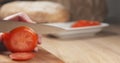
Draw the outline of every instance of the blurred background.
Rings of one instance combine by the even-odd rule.
[[[111,23],[118,23],[116,24],[120,23],[119,19],[120,20],[119,16],[120,18],[120,8],[119,6],[120,0],[38,0],[41,1],[50,1],[57,2],[65,6],[66,9],[69,10],[70,14],[70,21],[82,19],[87,19],[92,20],[103,21]],[[15,0],[0,0],[0,6],[1,6],[6,3],[13,1],[17,1]],[[26,1],[24,0],[18,0],[21,1]],[[32,0],[35,1],[37,0]],[[25,0],[27,1],[29,0]]]

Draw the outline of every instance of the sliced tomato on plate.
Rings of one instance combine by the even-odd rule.
[[[81,27],[88,26],[89,22],[86,20],[78,20],[77,22],[73,23],[72,27],[74,28],[77,27]]]
[[[100,22],[96,21],[89,21],[89,25],[92,26],[96,25],[100,25]]]
[[[78,20],[77,22],[73,23],[71,27],[73,28],[80,27],[91,26],[100,25],[100,22],[96,21],[84,20]]]
[[[18,53],[13,53],[9,55],[10,58],[17,61],[22,61],[29,60],[35,57],[35,54],[31,52],[16,52]]]
[[[36,46],[37,46],[38,38],[37,34],[34,32],[35,31],[30,28],[25,26],[21,26],[19,27],[18,27],[14,29],[8,33],[4,34],[3,37],[3,41],[8,50],[10,50],[12,52],[28,52],[33,51]]]
[[[98,21],[94,21],[94,25],[100,25],[100,22]]]
[[[72,25],[73,29],[75,27],[83,27],[88,25],[88,21],[84,20],[80,20],[76,22]]]

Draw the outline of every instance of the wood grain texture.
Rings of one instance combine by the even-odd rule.
[[[39,47],[39,51],[37,52],[36,53],[35,59],[34,57],[33,59],[26,61],[14,61],[8,57],[8,54],[4,53],[0,53],[0,63],[64,63],[64,62],[55,56],[43,49],[44,48]]]
[[[113,25],[109,25],[111,26],[107,28],[102,32],[94,37],[86,38],[69,39],[65,40],[58,39],[46,37],[47,36],[42,36],[42,42],[41,46],[38,47],[41,48],[41,47],[48,51],[48,52],[45,53],[51,52],[49,53],[51,53],[62,60],[66,63],[120,63],[120,49],[119,51],[120,47],[120,26]],[[1,61],[0,63],[15,63],[15,62],[11,60],[8,56],[2,55],[0,55],[0,61]],[[45,56],[50,56],[48,55],[42,56],[42,60],[41,58],[39,58],[41,56],[39,52],[39,54],[38,57],[33,59],[31,59],[35,61],[34,62],[30,60],[29,62],[20,62],[23,63],[33,63],[37,61],[43,60],[43,58],[47,57]],[[42,51],[38,51],[41,52],[45,50],[40,50]],[[50,61],[51,61],[51,59],[47,60]],[[47,61],[43,62],[43,63],[47,63],[45,62]],[[53,63],[55,62],[50,62]],[[46,27],[45,29],[47,29]],[[54,58],[53,56],[52,58]],[[59,62],[61,63],[61,61]],[[58,61],[57,63],[59,63]]]
[[[120,63],[120,49],[119,51],[120,47],[120,30],[118,26],[117,27],[111,26],[108,28],[103,32],[100,32],[102,33],[94,37],[88,38],[83,38],[64,40],[52,38],[48,38],[44,37],[43,40],[43,42],[42,47],[46,49],[48,51],[52,53],[58,57],[65,61],[65,63]]]

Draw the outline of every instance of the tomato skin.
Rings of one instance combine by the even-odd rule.
[[[30,28],[25,26],[22,26],[18,27],[14,29],[8,33],[3,36],[3,41],[7,49],[12,52],[28,52],[33,51],[36,46],[37,46],[38,38],[37,34]]]
[[[70,27],[74,28],[79,27],[91,26],[100,25],[100,22],[96,21],[84,20],[79,20],[77,22],[73,23],[74,24]]]
[[[9,33],[4,33],[2,36],[2,40],[4,44],[7,49],[10,47],[9,44],[7,44],[9,41]]]
[[[94,21],[94,25],[100,25],[100,22],[96,21]]]
[[[24,61],[29,60],[35,57],[35,54],[31,52],[16,52],[18,53],[13,53],[8,56],[13,60],[20,61]]]

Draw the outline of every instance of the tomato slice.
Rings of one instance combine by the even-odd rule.
[[[100,22],[96,21],[84,20],[79,20],[73,24],[72,27],[73,28],[80,27],[91,26],[100,25]]]
[[[94,21],[94,25],[100,25],[100,22],[96,21]]]
[[[72,25],[73,29],[75,27],[82,27],[90,25],[88,24],[90,23],[86,20],[80,20],[76,22]]]
[[[4,38],[3,36],[4,41],[3,41],[8,50],[10,50],[12,52],[28,52],[33,51],[36,46],[37,46],[38,38],[37,34],[30,28],[25,26],[22,26],[18,27],[9,32],[8,34],[4,35]]]
[[[18,53],[13,53],[9,55],[10,58],[17,61],[22,61],[29,60],[35,57],[35,54],[31,52],[16,52]]]
[[[78,27],[83,27],[87,25],[85,25],[80,23],[76,23],[72,25],[73,28]]]

